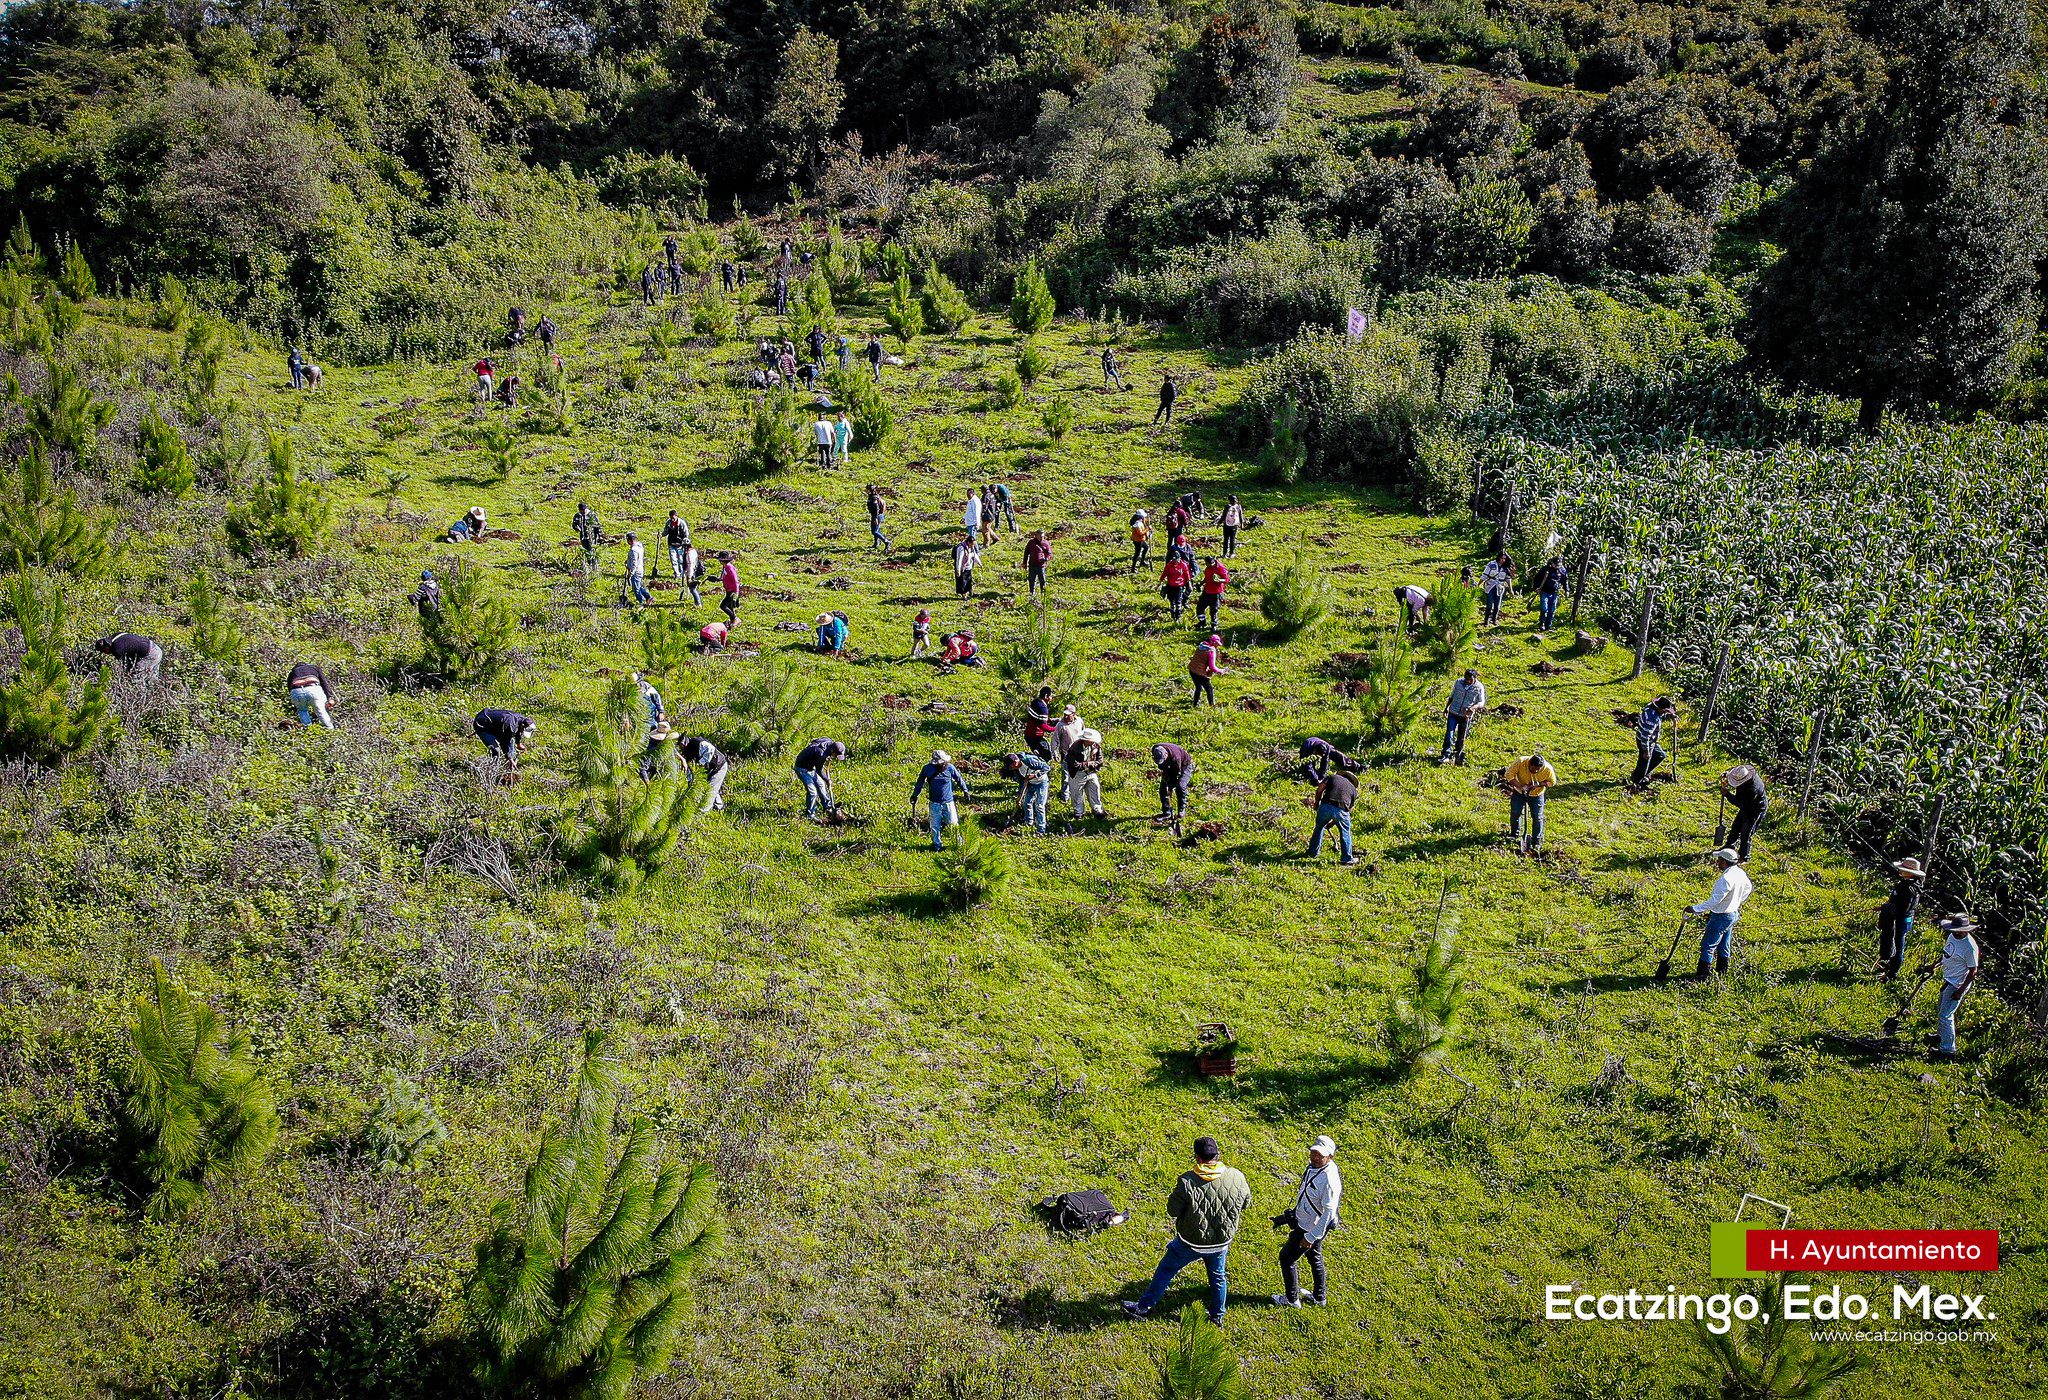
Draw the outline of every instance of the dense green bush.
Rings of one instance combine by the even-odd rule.
[[[1381,636],[1360,679],[1364,687],[1358,697],[1361,739],[1368,747],[1379,748],[1393,744],[1405,736],[1422,714],[1426,682],[1416,676],[1414,651],[1408,638],[1399,628]]]
[[[1036,261],[1031,259],[1016,275],[1010,305],[1010,318],[1014,327],[1027,338],[1035,335],[1051,323],[1056,309],[1053,297],[1045,278]]]
[[[502,668],[518,632],[518,620],[510,604],[502,598],[482,567],[460,560],[444,572],[441,606],[420,613],[425,670],[444,681],[468,685],[488,680]]]
[[[1000,895],[1013,873],[1013,863],[1008,849],[1000,839],[983,831],[977,822],[968,819],[954,828],[953,841],[934,855],[937,894],[944,902],[965,912]]]
[[[22,563],[56,569],[87,580],[101,576],[111,566],[116,552],[111,540],[114,521],[110,512],[80,507],[74,489],[57,487],[47,454],[39,441],[31,439],[21,460],[11,470],[0,464],[0,567],[12,567]]]
[[[1332,604],[1332,592],[1327,576],[1319,565],[1305,555],[1298,554],[1278,570],[1266,584],[1260,599],[1260,614],[1280,637],[1289,638],[1312,629],[1329,614]]]
[[[925,324],[940,334],[955,335],[968,328],[972,319],[972,307],[962,292],[935,264],[927,263],[921,273],[921,302]]]
[[[299,478],[290,437],[274,430],[266,432],[267,473],[253,484],[247,504],[229,509],[225,524],[230,537],[245,553],[274,551],[297,557],[310,553],[326,533],[331,511],[323,488]]]
[[[924,330],[923,304],[913,292],[908,273],[901,273],[893,282],[890,298],[883,310],[884,319],[906,350]]]
[[[1153,271],[1119,274],[1106,292],[1111,303],[1134,315],[1184,324],[1192,334],[1211,342],[1258,344],[1283,339],[1308,326],[1342,328],[1348,308],[1372,306],[1377,298],[1371,285],[1377,249],[1373,239],[1315,240],[1292,224],[1268,237],[1227,244],[1210,244],[1174,252]]]
[[[244,631],[228,611],[219,589],[208,571],[201,569],[193,572],[186,594],[187,609],[191,625],[190,643],[194,651],[209,661],[224,665],[240,661],[246,647]]]
[[[137,483],[146,493],[181,496],[194,485],[195,476],[190,454],[182,437],[175,428],[152,409],[144,417],[138,430],[138,460]]]
[[[888,399],[875,384],[871,376],[856,366],[845,370],[834,369],[828,372],[827,383],[834,399],[847,413],[853,428],[853,446],[862,450],[871,450],[886,444],[894,432],[895,418]]]
[[[0,759],[24,759],[50,768],[96,744],[108,722],[110,669],[103,664],[97,677],[74,697],[64,654],[67,607],[62,585],[53,581],[46,590],[30,572],[17,572],[7,583],[10,618],[24,645],[16,678],[0,686]]]
[[[726,696],[726,708],[734,723],[726,747],[735,756],[777,756],[796,743],[819,723],[824,710],[815,686],[797,669],[771,661],[736,678]]]
[[[800,417],[794,395],[784,390],[763,395],[755,407],[749,437],[733,447],[729,460],[730,468],[740,474],[752,476],[769,475],[795,467],[803,461],[809,446],[804,420]]]

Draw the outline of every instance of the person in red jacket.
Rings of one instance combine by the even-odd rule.
[[[732,625],[736,623],[741,604],[741,585],[735,559],[731,553],[722,551],[719,555],[722,565],[720,580],[723,595],[720,606]]]
[[[1205,694],[1211,707],[1216,704],[1213,686],[1213,677],[1225,673],[1221,664],[1221,635],[1211,634],[1196,650],[1190,660],[1188,669],[1193,686],[1192,704],[1199,706]]]
[[[1161,590],[1171,609],[1172,619],[1177,623],[1185,612],[1191,585],[1192,571],[1186,560],[1176,556],[1168,559],[1161,575]]]
[[[1052,553],[1051,546],[1042,530],[1035,530],[1029,537],[1024,548],[1023,558],[1027,573],[1027,596],[1036,596],[1046,591],[1046,568]]]
[[[1200,625],[1206,613],[1208,625],[1214,628],[1221,627],[1218,613],[1220,602],[1230,577],[1227,567],[1215,557],[1206,557],[1200,598],[1197,603],[1197,624]]]

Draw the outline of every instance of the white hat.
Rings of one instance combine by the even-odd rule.
[[[1716,861],[1732,865],[1740,865],[1741,858],[1736,850],[1731,847],[1723,847],[1711,853],[1711,859]]]
[[[1739,764],[1732,767],[1723,774],[1721,780],[1723,785],[1732,789],[1745,785],[1757,775],[1753,766],[1746,764]]]
[[[935,750],[932,755],[932,762],[943,764],[948,764],[952,761],[949,754],[942,750]]]
[[[1310,1146],[1310,1150],[1325,1156],[1332,1157],[1336,1154],[1336,1145],[1330,1136],[1324,1135],[1318,1137]]]
[[[1101,743],[1101,734],[1092,728],[1083,728],[1079,733],[1078,738],[1085,741],[1097,743]]]

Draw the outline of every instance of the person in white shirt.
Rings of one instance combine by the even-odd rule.
[[[1489,561],[1482,572],[1481,585],[1484,601],[1484,623],[1491,626],[1499,622],[1504,599],[1513,585],[1515,567],[1510,556],[1503,551],[1496,559]]]
[[[1713,972],[1725,973],[1729,970],[1733,931],[1743,904],[1752,892],[1753,883],[1740,865],[1738,853],[1733,848],[1722,848],[1712,853],[1719,874],[1707,900],[1689,907],[1691,912],[1704,915],[1706,920],[1695,979],[1704,980]]]
[[[640,606],[647,606],[653,601],[647,588],[645,574],[646,567],[644,546],[633,532],[627,535],[628,545],[626,563],[627,584],[630,595]]]
[[[1279,1260],[1285,1291],[1272,1297],[1276,1305],[1299,1308],[1304,1302],[1321,1307],[1327,1302],[1327,1277],[1321,1246],[1329,1231],[1337,1226],[1342,1188],[1341,1176],[1334,1160],[1336,1145],[1329,1136],[1319,1136],[1309,1148],[1308,1159],[1293,1208],[1275,1219],[1275,1224],[1289,1227],[1288,1237],[1280,1252]],[[1310,1263],[1313,1291],[1303,1295],[1298,1284],[1297,1264],[1305,1255]]]
[[[820,416],[813,425],[814,441],[817,453],[817,466],[827,469],[833,466],[837,434],[835,421],[827,416]]]
[[[1939,921],[1946,938],[1939,963],[1943,982],[1937,1013],[1938,1034],[1935,1047],[1942,1056],[1953,1056],[1956,1052],[1955,1014],[1961,1000],[1977,977],[1981,962],[1980,948],[1974,936],[1977,926],[1969,914],[1963,913]]]
[[[974,572],[980,560],[980,552],[970,525],[969,532],[953,550],[953,561],[956,579],[956,593],[962,597],[971,596],[974,584]]]
[[[968,494],[963,512],[963,527],[970,537],[978,539],[983,521],[983,508],[981,494],[976,490]]]

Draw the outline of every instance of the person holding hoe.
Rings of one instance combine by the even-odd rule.
[[[1638,762],[1626,787],[1632,791],[1641,791],[1647,787],[1655,771],[1668,755],[1660,744],[1662,726],[1676,717],[1676,707],[1669,695],[1658,697],[1645,706],[1638,719],[1636,727]]]
[[[1961,1001],[1979,975],[1982,953],[1976,939],[1977,925],[1968,913],[1960,913],[1940,921],[1945,938],[1939,963],[1943,983],[1937,1010],[1937,1035],[1930,1038],[1937,1053],[1944,1058],[1956,1055],[1955,1017]]]
[[[1197,647],[1188,664],[1188,669],[1193,688],[1191,704],[1199,707],[1205,695],[1211,709],[1216,705],[1213,681],[1216,676],[1226,674],[1222,661],[1220,634],[1211,634]]]
[[[1460,680],[1453,685],[1444,709],[1445,727],[1442,750],[1438,761],[1440,765],[1455,763],[1462,767],[1465,762],[1465,745],[1472,721],[1485,708],[1487,700],[1485,688],[1479,677],[1477,669],[1468,667]]]
[[[832,761],[846,758],[850,751],[843,742],[821,738],[810,741],[797,755],[793,767],[805,791],[805,817],[810,820],[821,812],[828,819],[838,811],[828,766]]]
[[[1724,772],[1720,781],[1721,792],[1735,807],[1735,820],[1728,832],[1726,844],[1735,849],[1744,862],[1749,859],[1753,836],[1768,810],[1768,794],[1760,774],[1753,765],[1739,764]]]
[[[1181,746],[1169,743],[1159,743],[1152,747],[1151,756],[1158,773],[1161,812],[1155,820],[1160,823],[1172,821],[1177,829],[1186,807],[1195,766],[1192,756]]]
[[[1896,980],[1901,967],[1924,884],[1925,872],[1917,859],[1909,857],[1894,862],[1891,867],[1894,881],[1889,895],[1878,911],[1879,942],[1877,962],[1874,969],[1888,982]]]
[[[1725,974],[1730,968],[1733,931],[1738,921],[1741,907],[1753,891],[1753,883],[1741,866],[1737,851],[1725,847],[1711,853],[1719,874],[1706,901],[1690,906],[1690,912],[1706,916],[1695,980],[1705,981],[1714,972]]]
[[[1174,1238],[1169,1242],[1151,1280],[1139,1298],[1121,1302],[1122,1312],[1134,1319],[1146,1318],[1159,1303],[1175,1277],[1184,1269],[1198,1261],[1204,1266],[1208,1282],[1207,1312],[1212,1323],[1221,1324],[1227,1305],[1227,1253],[1253,1195],[1243,1173],[1222,1163],[1219,1143],[1206,1135],[1193,1143],[1194,1168],[1180,1175],[1165,1208],[1175,1227]]]
[[[1518,842],[1518,855],[1525,857],[1539,854],[1544,836],[1546,793],[1559,782],[1556,770],[1539,751],[1510,764],[1503,772],[1501,782],[1510,795],[1510,836]],[[1528,832],[1524,834],[1523,825],[1525,812],[1529,818]]]
[[[1312,860],[1319,858],[1325,831],[1334,825],[1339,835],[1340,866],[1351,867],[1360,864],[1353,850],[1352,811],[1358,796],[1358,783],[1352,775],[1340,769],[1327,774],[1318,785],[1314,795],[1315,821],[1306,854]]]

